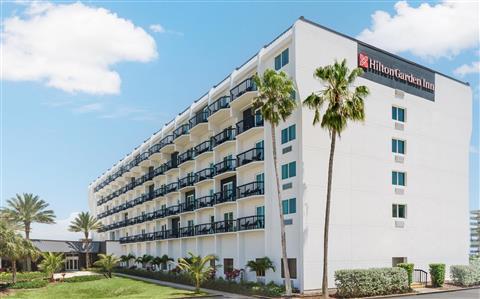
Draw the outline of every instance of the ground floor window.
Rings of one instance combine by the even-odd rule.
[[[290,274],[290,278],[295,279],[297,278],[297,263],[296,258],[288,258],[288,265]],[[281,277],[284,278],[285,278],[284,269],[283,259],[281,259]]]
[[[406,209],[407,209],[405,204],[392,204],[392,217],[395,218],[400,218],[405,219],[406,217]]]
[[[225,258],[223,262],[224,274],[228,273],[234,270],[233,261],[233,259],[231,258]]]
[[[394,267],[401,263],[407,263],[407,258],[405,257],[392,257],[392,267]]]

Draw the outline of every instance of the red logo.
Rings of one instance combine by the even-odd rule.
[[[366,54],[360,53],[359,54],[358,61],[358,65],[363,68],[368,69],[369,67],[369,58]]]

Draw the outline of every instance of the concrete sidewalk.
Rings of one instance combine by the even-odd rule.
[[[156,284],[158,285],[171,287],[179,289],[189,290],[192,291],[196,289],[192,286],[180,284],[153,279],[141,277],[120,273],[113,273],[117,276],[129,278]],[[241,299],[254,298],[254,297],[224,292],[208,289],[201,288],[200,291],[214,295],[211,297],[203,297],[206,298],[230,298]]]

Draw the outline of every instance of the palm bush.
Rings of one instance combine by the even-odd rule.
[[[97,231],[102,228],[102,224],[93,216],[88,213],[90,212],[81,212],[71,223],[69,227],[69,231],[76,232],[80,232],[84,234],[84,238],[83,242],[85,247],[86,263],[86,268],[90,267],[90,259],[89,255],[90,249],[90,244],[89,233],[92,231]]]
[[[178,267],[183,271],[187,273],[195,283],[195,290],[197,293],[200,291],[200,287],[202,282],[208,279],[213,268],[210,266],[210,262],[217,259],[214,255],[208,255],[202,258],[200,255],[195,255],[189,251],[189,258],[180,258],[178,263]]]
[[[63,254],[64,253],[60,253],[46,252],[47,253],[42,253],[42,260],[39,265],[38,264],[40,270],[46,273],[50,280],[51,281],[55,280],[54,279],[54,274],[62,269],[64,265],[65,261]]]
[[[251,260],[247,262],[246,267],[247,267],[252,271],[256,272],[257,277],[261,277],[265,276],[266,271],[269,270],[276,271],[273,261],[271,260],[267,257],[263,257],[255,260]]]
[[[124,255],[120,256],[120,260],[123,264],[124,262],[126,266],[128,269],[131,260],[135,260],[136,259],[135,255],[134,255],[131,253],[127,254],[129,255]]]
[[[140,263],[142,266],[142,268],[146,268],[147,264],[151,263],[153,261],[154,257],[152,255],[144,254],[145,255],[136,258],[135,261],[136,263]]]
[[[117,265],[120,261],[121,260],[112,254],[99,254],[99,260],[98,260],[93,264],[96,266],[101,267],[104,272],[106,273],[108,278],[112,278],[112,269],[117,266]]]

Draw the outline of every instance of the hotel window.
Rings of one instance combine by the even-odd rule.
[[[284,215],[296,213],[296,198],[290,198],[292,199],[283,200],[282,203],[282,210]]]
[[[296,125],[294,124],[286,128],[281,131],[281,143],[284,144],[296,138]]]
[[[406,217],[406,209],[407,209],[406,205],[402,204],[392,204],[392,217],[395,218],[401,218],[405,219]]]
[[[290,274],[290,278],[295,279],[297,278],[297,271],[296,258],[288,258],[287,261],[288,266]],[[281,259],[281,277],[284,278],[285,278],[284,272],[284,268],[283,259]]]
[[[296,163],[295,161],[287,164],[282,165],[282,179],[286,179],[297,176],[296,175]]]
[[[233,271],[234,268],[233,263],[233,259],[231,258],[224,258],[223,266],[224,270],[224,274],[228,273],[229,272]]]
[[[275,57],[275,70],[279,70],[289,62],[289,49],[287,48],[279,55]]]
[[[403,108],[392,106],[392,119],[399,122],[405,122],[405,109]]]
[[[392,171],[392,184],[396,186],[405,186],[405,179],[406,175],[404,172]]]
[[[401,154],[405,154],[405,142],[404,140],[392,139],[392,152],[394,153]]]

